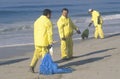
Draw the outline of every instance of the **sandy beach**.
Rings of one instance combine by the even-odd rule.
[[[29,71],[29,65],[31,61],[32,55],[33,57],[33,52],[34,50],[33,45],[27,46],[18,46],[12,47],[0,48],[0,53],[5,53],[1,56],[0,63],[0,79],[120,79],[120,39],[120,33],[116,34],[115,34],[107,36],[106,37],[105,39],[96,39],[90,38],[86,40],[79,40],[81,39],[74,40],[74,58],[70,60],[66,61],[60,61],[60,44],[59,42],[54,44],[54,61],[57,62],[60,67],[70,67],[75,70],[71,73],[62,74],[46,75],[38,74],[39,64],[41,63],[38,63],[36,69],[35,67],[35,71],[36,73],[34,74]],[[15,54],[17,55],[12,55]]]

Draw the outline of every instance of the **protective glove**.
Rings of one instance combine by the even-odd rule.
[[[93,23],[89,23],[88,27],[89,25],[89,28],[92,24]]]
[[[52,47],[52,44],[51,44],[46,47],[49,49]]]
[[[75,31],[79,34],[81,34],[80,30]]]

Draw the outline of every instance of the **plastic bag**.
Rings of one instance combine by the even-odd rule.
[[[42,60],[42,61],[39,68],[39,74],[49,75],[52,74],[64,73],[68,73],[72,72],[72,69],[70,68],[59,68],[57,64],[58,63],[53,62],[53,61],[50,54],[48,53],[47,53]]]

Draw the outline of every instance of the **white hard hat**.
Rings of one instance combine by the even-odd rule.
[[[92,12],[93,9],[90,9],[87,11]]]

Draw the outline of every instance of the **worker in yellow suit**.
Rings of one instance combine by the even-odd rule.
[[[52,23],[50,19],[51,15],[51,10],[50,9],[46,9],[43,11],[43,15],[40,16],[34,23],[34,41],[35,49],[34,53],[30,66],[30,70],[33,74],[34,72],[34,67],[35,67],[37,62],[40,57],[44,58],[42,57],[44,57],[47,52],[48,54],[48,50],[52,45],[53,40],[52,33],[53,35],[52,28],[53,28]]]
[[[80,34],[80,31],[77,26],[74,25],[72,21],[68,16],[68,9],[67,8],[63,8],[62,10],[62,14],[58,21],[57,22],[58,29],[61,42],[61,57],[64,61],[65,60],[72,58],[73,54],[73,43],[72,38],[73,32],[75,29],[77,33]]]
[[[94,36],[97,40],[98,36],[101,38],[104,38],[104,34],[102,28],[103,20],[99,12],[95,10],[91,9],[90,8],[88,12],[92,15],[91,23],[90,21],[89,25],[90,27],[92,23],[93,23],[95,27],[95,31]]]

